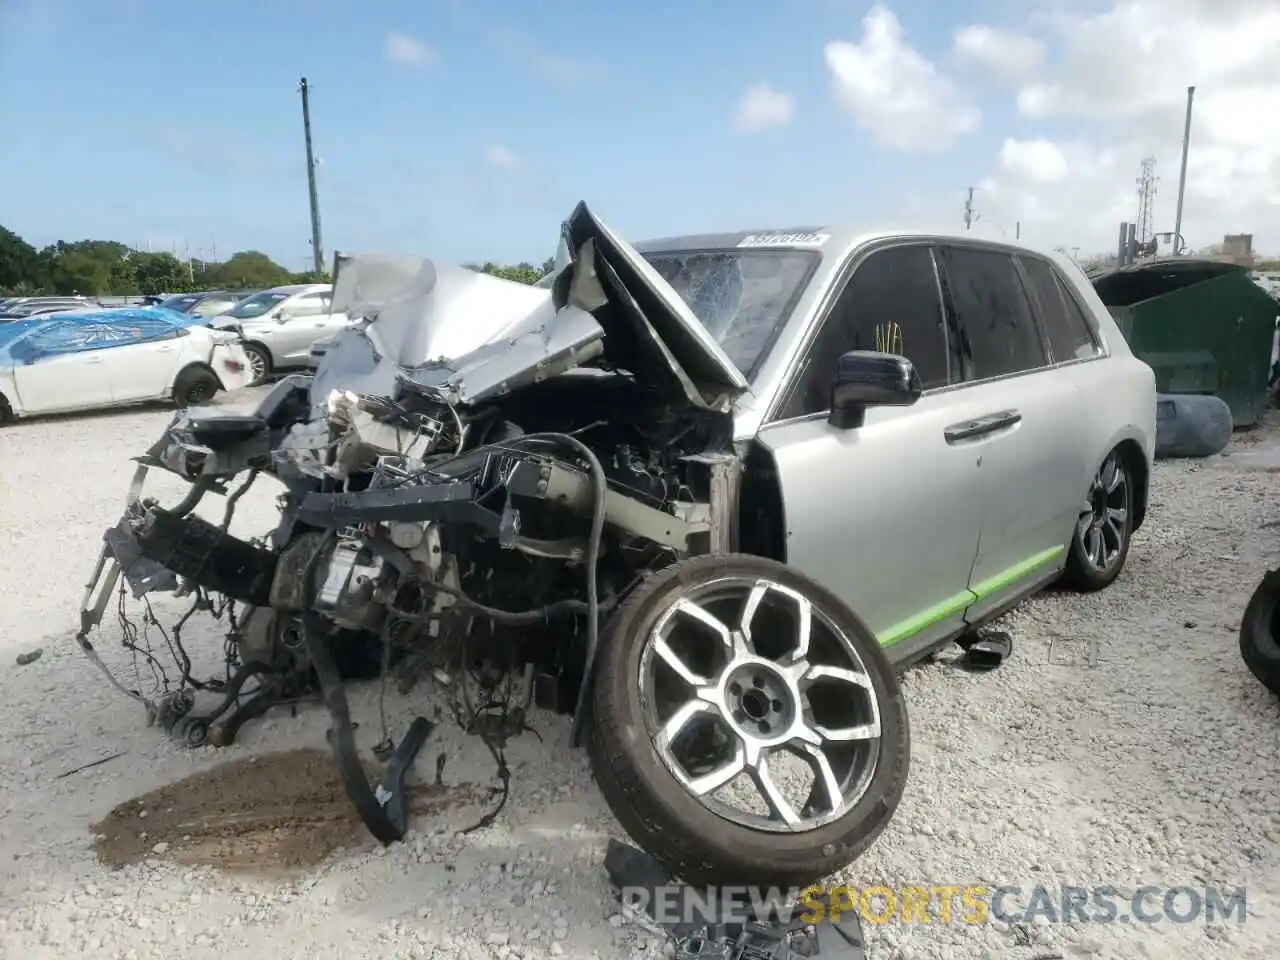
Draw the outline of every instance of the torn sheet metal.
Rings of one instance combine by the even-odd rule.
[[[615,233],[580,201],[564,225],[572,250],[578,250],[588,239],[595,238],[597,254],[611,264],[629,293],[636,299],[662,345],[673,359],[703,390],[709,406],[717,406],[720,397],[735,397],[748,388],[748,382],[687,304],[637,250]]]
[[[490,276],[465,267],[399,257],[339,254],[335,259],[334,310],[363,321],[336,336],[320,360],[311,396],[317,408],[335,388],[398,399],[404,379],[413,388],[465,405],[489,400],[603,357],[610,366],[630,372],[695,407],[725,410],[749,387],[746,380],[688,306],[651,265],[580,203],[562,226],[558,271],[549,285],[534,287]]]

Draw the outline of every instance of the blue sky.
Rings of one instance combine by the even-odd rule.
[[[665,0],[611,4],[504,4],[488,0],[224,0],[215,4],[151,0],[0,0],[0,222],[37,244],[92,236],[224,257],[237,249],[259,248],[295,270],[309,259],[309,227],[298,79],[310,80],[325,249],[419,253],[449,260],[539,260],[553,253],[558,222],[582,198],[622,234],[636,238],[697,230],[838,221],[859,223],[909,217],[959,221],[965,188],[987,174],[1005,137],[1029,134],[1005,95],[977,85],[983,124],[946,153],[908,153],[877,144],[837,103],[823,51],[829,41],[856,41],[870,4],[831,0],[713,2]],[[926,58],[944,58],[956,29],[966,23],[1016,24],[1028,6],[1007,0],[904,2],[891,4],[910,43]],[[734,128],[734,109],[747,89],[764,82],[795,102],[790,123],[752,134]]]

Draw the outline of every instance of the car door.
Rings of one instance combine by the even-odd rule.
[[[52,321],[9,349],[15,362],[14,379],[21,406],[28,413],[51,413],[110,405],[113,401],[110,375],[106,365],[102,341],[92,337],[92,325],[70,321]]]
[[[980,431],[983,486],[979,545],[969,585],[976,598],[965,616],[973,624],[1006,608],[1029,592],[1056,578],[1064,563],[1069,538],[1086,485],[1085,434],[1080,397],[1069,376],[1054,367],[1023,274],[1011,250],[974,244],[950,243],[939,246],[938,257],[948,308],[965,347],[965,392],[982,401],[971,430]],[[960,447],[973,441],[963,438],[954,442]],[[957,424],[970,418],[956,416]]]
[[[977,449],[946,443],[947,426],[979,413],[968,392],[955,386],[960,376],[944,315],[932,252],[928,244],[899,244],[873,250],[856,261],[831,309],[822,317],[784,391],[778,410],[757,436],[775,461],[783,498],[788,562],[829,587],[865,620],[896,661],[905,660],[963,628],[963,612],[973,599],[967,587],[978,544],[982,487]],[[868,409],[863,426],[843,431],[826,422],[836,358],[851,349],[876,349],[905,356],[917,367],[925,390],[912,407]]]
[[[154,318],[122,318],[98,325],[109,345],[104,351],[107,368],[111,379],[113,398],[123,403],[161,399],[173,382],[182,358],[182,337],[187,334],[176,324]]]
[[[303,366],[310,362],[310,346],[316,340],[325,338],[339,328],[331,326],[330,311],[331,291],[315,291],[294,296],[282,306],[281,314],[284,318],[273,333],[272,348],[278,364],[289,366]]]

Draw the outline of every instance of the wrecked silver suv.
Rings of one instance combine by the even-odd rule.
[[[406,832],[405,777],[432,724],[416,719],[399,745],[380,744],[386,778],[371,787],[359,759],[343,686],[354,646],[404,681],[428,676],[465,704],[464,723],[495,702],[515,716],[530,702],[573,715],[573,740],[586,739],[598,784],[622,826],[677,875],[692,882],[800,885],[821,878],[856,858],[885,828],[902,794],[908,766],[908,721],[891,665],[870,630],[835,594],[781,560],[785,531],[775,473],[742,424],[751,396],[741,365],[728,356],[746,345],[763,356],[817,270],[817,234],[782,234],[700,257],[639,254],[580,204],[564,224],[555,279],[533,288],[429,261],[338,256],[333,307],[361,321],[334,339],[314,376],[281,381],[252,416],[198,408],[182,411],[144,457],[123,519],[111,530],[82,614],[81,646],[96,659],[89,637],[115,592],[185,591],[214,611],[232,605],[233,671],[214,711],[195,712],[189,668],[178,693],[147,705],[154,719],[195,743],[228,744],[239,724],[282,700],[317,693],[332,713],[331,743],[349,794],[375,837],[391,843]],[[203,495],[237,496],[261,472],[284,484],[279,525],[267,543],[244,542],[191,512]],[[877,402],[903,403],[914,387],[909,361],[884,354],[849,354],[840,417]],[[701,271],[703,297],[743,299],[742,283],[758,289],[738,326],[702,324],[676,287],[695,300],[680,270]],[[143,473],[166,469],[192,484],[184,502],[169,508],[140,496]],[[257,694],[237,696],[252,676]]]

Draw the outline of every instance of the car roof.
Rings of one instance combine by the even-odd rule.
[[[278,286],[262,292],[283,293],[298,293],[332,286],[329,284],[314,283],[310,284],[295,284]]]
[[[900,226],[858,227],[847,225],[830,224],[823,226],[768,228],[682,235],[640,241],[632,244],[639,253],[673,252],[703,250],[722,250],[740,247],[745,249],[820,250],[825,258],[842,260],[852,251],[870,245],[893,240],[918,240],[948,242],[978,242],[1014,253],[1029,253],[1051,260],[1063,268],[1084,276],[1078,265],[1060,251],[1019,239],[1011,240],[992,225],[976,225],[968,230],[947,225],[931,227]]]

